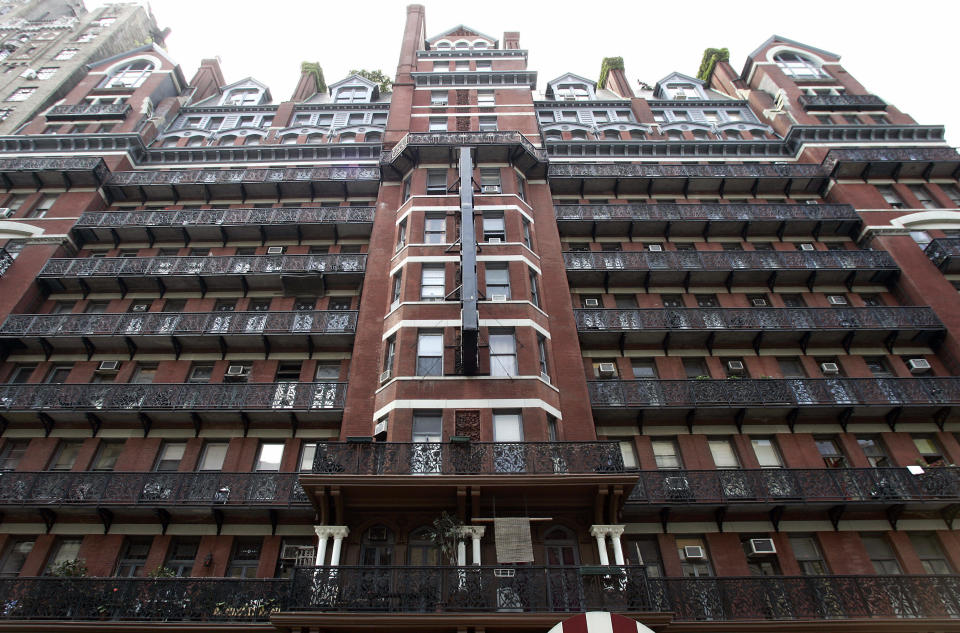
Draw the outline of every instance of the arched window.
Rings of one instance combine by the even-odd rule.
[[[341,143],[356,143],[356,134],[351,132],[341,133],[339,141]]]
[[[703,140],[701,141],[710,140],[707,132],[703,130],[694,130],[692,133],[694,139],[697,140]]]
[[[644,132],[638,130],[634,130],[630,132],[630,138],[634,140],[646,140],[646,136]]]
[[[785,51],[775,55],[774,60],[783,72],[790,77],[803,78],[807,78],[826,77],[826,74],[815,61],[805,56],[795,52]]]
[[[555,130],[550,130],[545,132],[545,139],[551,141],[558,141],[562,140],[562,132]]]
[[[244,144],[247,145],[257,145],[261,144],[262,137],[259,135],[249,135],[245,137]]]
[[[619,132],[615,130],[606,130],[604,133],[604,138],[607,140],[622,140]]]
[[[436,48],[439,50],[443,50],[450,49],[451,47],[451,43],[447,41],[442,41],[437,43]]]
[[[189,147],[197,147],[203,145],[204,137],[199,135],[197,136],[193,136],[189,137],[187,145]]]
[[[667,139],[670,141],[679,141],[683,140],[683,135],[681,131],[677,130],[668,130],[667,133]]]
[[[574,566],[579,564],[577,541],[573,532],[565,527],[561,526],[555,526],[545,533],[543,542],[545,553],[544,559],[547,566]]]
[[[477,50],[482,49],[486,49],[488,46],[486,42],[478,40],[479,41],[475,41],[473,45],[473,49]]]
[[[587,133],[583,130],[573,130],[571,133],[571,138],[574,140],[587,140]]]
[[[162,147],[167,148],[172,147],[176,147],[179,141],[179,137],[169,137],[164,139],[162,143]]]
[[[314,144],[318,144],[323,142],[323,135],[318,133],[314,133],[307,136],[307,143]]]
[[[469,42],[463,41],[458,41],[455,46],[456,49],[466,49],[470,48],[470,46]]]
[[[113,73],[108,80],[105,86],[107,88],[133,88],[138,87],[143,84],[146,79],[154,69],[154,65],[150,61],[141,59],[142,60],[136,60],[120,68]]]
[[[393,558],[393,548],[395,541],[393,532],[385,526],[380,525],[369,528],[363,535],[361,541],[360,564],[364,566],[391,567]]]
[[[407,552],[407,564],[411,566],[434,566],[440,564],[440,550],[430,537],[430,529],[425,526],[415,530],[410,534]]]
[[[298,137],[296,134],[289,134],[281,137],[281,144],[297,144]]]
[[[219,141],[219,145],[224,146],[234,145],[237,137],[233,135],[228,135],[221,137]]]
[[[729,130],[725,132],[725,137],[729,140],[742,140],[742,136],[740,132],[736,130]]]
[[[382,134],[378,132],[371,132],[366,134],[364,138],[365,142],[380,142],[382,139]]]

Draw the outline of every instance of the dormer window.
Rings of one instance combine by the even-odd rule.
[[[260,96],[260,91],[256,89],[237,89],[229,92],[224,102],[225,105],[239,106],[250,105],[255,105],[259,102]]]
[[[485,49],[489,46],[486,42],[478,40],[479,41],[475,41],[473,45],[473,49],[478,50]]]
[[[369,91],[366,87],[352,86],[354,87],[349,86],[338,89],[335,98],[335,102],[340,103],[346,103],[369,102]]]
[[[699,99],[700,97],[699,93],[693,85],[687,84],[670,84],[666,87],[673,99],[683,100],[684,99]]]
[[[463,41],[458,41],[456,44],[456,49],[460,49],[461,50],[470,48],[470,46],[469,42]]]
[[[783,72],[788,76],[796,78],[819,78],[828,76],[821,68],[819,64],[810,58],[801,54],[788,51],[775,54],[774,60]]]
[[[452,46],[450,42],[446,41],[437,42],[436,49],[441,50],[447,50],[451,48]]]
[[[582,84],[562,84],[557,87],[556,96],[559,100],[576,101],[589,99],[589,92],[586,86]]]

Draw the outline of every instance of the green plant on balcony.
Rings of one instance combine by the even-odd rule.
[[[176,573],[174,570],[164,566],[160,566],[146,574],[147,577],[156,579],[159,578],[171,578],[176,577]]]
[[[85,560],[77,558],[78,559],[65,560],[55,564],[49,569],[49,575],[56,577],[83,577],[88,575],[88,569]]]
[[[449,514],[444,511],[440,516],[434,520],[428,531],[429,539],[437,546],[440,551],[442,559],[446,560],[451,565],[457,565],[457,548],[463,523],[458,517]]]

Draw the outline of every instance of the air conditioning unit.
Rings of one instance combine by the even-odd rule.
[[[102,361],[99,365],[97,371],[103,373],[111,373],[119,371],[120,361]]]
[[[744,371],[744,363],[741,361],[728,361],[727,365],[727,369],[729,373],[736,374],[742,374]]]
[[[225,376],[237,377],[238,376],[244,376],[248,375],[250,370],[247,366],[241,365],[230,365],[227,369]]]
[[[511,578],[515,576],[515,570],[511,568],[495,568],[494,571],[494,576],[502,578]]]
[[[7,218],[11,217],[15,214],[15,210],[10,208],[0,208],[0,218]]]
[[[501,194],[501,187],[497,185],[484,185],[481,190],[483,194]]]
[[[376,423],[374,431],[374,435],[379,435],[387,432],[388,420],[384,419]]]
[[[541,372],[540,374],[540,378],[544,381],[550,384],[550,375],[545,372]]]
[[[813,251],[816,249],[815,248],[814,244],[810,243],[801,243],[800,245],[800,249],[804,251]]]
[[[598,367],[598,371],[601,376],[611,376],[616,375],[616,367],[615,363],[609,362],[601,362]]]
[[[495,302],[503,302],[507,301],[507,295],[505,294],[495,294],[491,295],[490,301]]]
[[[663,246],[659,244],[652,244],[648,245],[647,250],[651,252],[662,252],[663,250]]]
[[[930,363],[926,359],[920,358],[915,358],[908,361],[908,366],[912,374],[921,374],[930,371],[931,367]]]
[[[841,295],[831,295],[827,297],[829,304],[834,305],[848,305],[848,302],[845,296]]]
[[[755,307],[766,307],[767,303],[766,299],[760,298],[756,298],[752,299],[752,305]]]
[[[36,71],[32,69],[27,69],[22,73],[21,73],[20,77],[30,80],[36,80],[38,76]]]
[[[486,240],[488,244],[500,244],[502,240],[498,237],[491,237]]]
[[[147,312],[149,307],[149,304],[136,304],[132,306],[131,311],[134,312]]]
[[[769,555],[776,554],[776,548],[773,539],[765,538],[758,538],[756,539],[750,539],[749,543],[751,555]]]
[[[394,301],[393,301],[390,307],[391,312],[392,311],[400,307],[401,303],[402,302],[398,299]]]
[[[599,300],[595,298],[588,298],[583,300],[584,308],[595,308],[599,307]]]
[[[272,246],[267,248],[267,255],[279,255],[284,253],[284,247],[280,246]]]
[[[684,560],[702,560],[706,558],[705,552],[703,547],[699,546],[684,546]]]
[[[824,375],[835,375],[839,374],[839,367],[837,363],[822,363],[820,367],[821,371]]]
[[[380,374],[380,383],[384,383],[392,378],[392,371],[393,370],[389,369],[384,371]]]

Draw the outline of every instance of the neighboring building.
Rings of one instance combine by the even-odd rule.
[[[253,77],[227,84],[216,60],[204,60],[189,83],[163,50],[150,42],[91,61],[75,85],[14,135],[1,136],[0,323],[0,630],[24,630],[54,619],[58,628],[141,627],[307,631],[544,631],[585,611],[616,611],[658,631],[960,631],[960,440],[960,232],[960,156],[945,144],[940,126],[923,126],[858,84],[831,53],[774,35],[737,72],[721,57],[698,78],[676,72],[635,92],[616,59],[605,59],[600,83],[571,73],[540,84],[514,31],[496,39],[462,25],[427,39],[423,6],[409,6],[392,94],[358,74],[327,85],[317,64],[305,64],[291,100],[275,104],[268,87]]]

